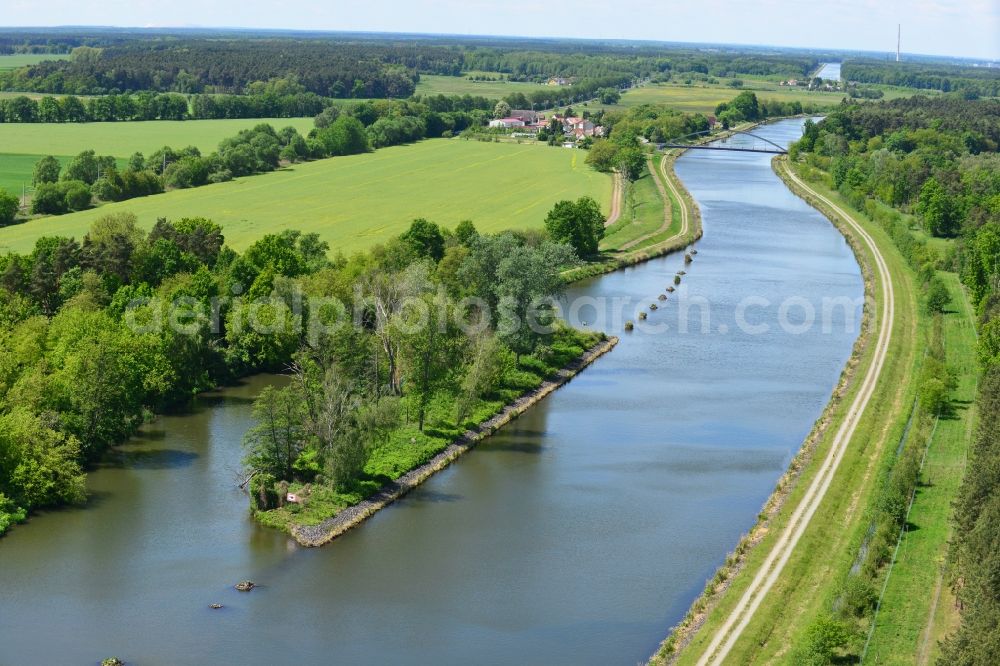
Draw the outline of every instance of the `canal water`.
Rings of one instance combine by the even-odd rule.
[[[705,231],[694,262],[686,268],[678,254],[573,286],[566,302],[594,299],[575,311],[581,320],[623,336],[618,347],[553,395],[412,494],[324,549],[301,549],[280,533],[260,528],[247,519],[245,498],[235,487],[241,437],[249,424],[252,397],[273,378],[251,378],[241,386],[204,396],[194,414],[160,417],[88,479],[92,500],[87,507],[41,514],[0,540],[0,663],[93,664],[112,654],[138,666],[220,663],[267,664],[637,664],[655,650],[756,515],[825,404],[850,353],[860,322],[861,274],[845,241],[826,220],[790,193],[771,172],[768,155],[694,150],[679,160],[676,170],[701,206]],[[787,120],[755,130],[782,145],[800,135],[802,120]],[[630,318],[654,301],[661,305],[638,330],[625,335],[612,309]],[[684,268],[682,287],[663,303],[655,300]],[[248,577],[261,585],[251,593],[236,593],[232,584]],[[855,303],[833,309],[822,322],[823,299]],[[805,327],[810,304],[818,321]]]
[[[823,80],[830,80],[841,81],[841,62],[836,62],[834,63],[824,63],[816,75]]]

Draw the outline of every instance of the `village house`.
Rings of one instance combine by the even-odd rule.
[[[509,117],[498,119],[489,121],[489,127],[494,128],[500,127],[509,129],[512,128],[525,126],[525,122],[519,118]]]
[[[532,110],[515,109],[510,112],[509,117],[522,120],[527,125],[532,125],[544,118],[539,113]]]
[[[580,117],[568,117],[562,119],[564,132],[568,136],[573,136],[578,140],[586,137],[599,136],[603,136],[604,132],[603,127],[594,125],[591,121]]]
[[[525,125],[523,129],[528,132],[537,133],[543,129],[547,128],[548,123],[544,118],[540,118],[538,121]]]
[[[550,77],[545,85],[554,86],[562,86],[569,85],[569,80],[561,77]]]

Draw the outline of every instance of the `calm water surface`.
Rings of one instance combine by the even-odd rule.
[[[835,63],[825,63],[816,76],[817,76],[825,80],[834,80],[838,81],[841,80],[841,65],[840,61]]]
[[[195,414],[160,418],[88,480],[93,498],[88,507],[39,515],[0,541],[0,663],[92,664],[111,654],[137,665],[228,663],[263,664],[634,664],[651,654],[755,516],[828,398],[857,334],[860,310],[836,310],[830,330],[788,334],[779,326],[778,305],[790,297],[805,298],[819,311],[821,298],[860,297],[862,278],[846,243],[827,221],[787,191],[771,172],[766,154],[695,151],[679,160],[677,171],[702,207],[706,235],[683,283],[689,303],[704,298],[712,305],[706,332],[696,307],[689,333],[679,332],[680,292],[649,317],[649,324],[669,324],[668,332],[623,334],[620,346],[562,389],[413,494],[328,547],[309,551],[247,520],[245,499],[234,487],[242,434],[249,425],[251,398],[271,379],[259,378],[203,398]],[[577,285],[569,295],[628,299],[647,306],[669,283],[683,261],[676,255]],[[748,295],[770,301],[747,311],[748,323],[769,325],[768,333],[751,335],[736,325],[736,308]],[[802,121],[786,121],[758,130],[781,144],[798,137]],[[262,585],[241,595],[230,586],[247,577]],[[801,306],[788,316],[793,325],[803,319]],[[583,319],[596,322],[596,312],[583,309]]]

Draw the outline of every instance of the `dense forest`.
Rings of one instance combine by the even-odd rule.
[[[463,70],[499,72],[509,75],[510,80],[542,82],[553,76],[572,78],[592,78],[626,76],[634,78],[647,78],[659,73],[670,72],[692,72],[727,78],[739,74],[772,75],[805,77],[820,64],[814,57],[791,55],[765,56],[685,50],[623,49],[598,52],[552,53],[533,50],[512,50],[492,48],[467,50],[464,56]]]
[[[940,665],[994,664],[1000,633],[1000,595],[996,594],[1000,571],[1000,307],[1000,100],[971,101],[953,95],[842,107],[818,124],[808,124],[803,139],[793,146],[789,153],[830,174],[831,183],[855,206],[883,226],[922,281],[928,310],[939,313],[948,301],[947,291],[936,280],[936,269],[957,270],[979,317],[978,355],[982,371],[977,402],[979,429],[970,447],[969,462],[954,514],[955,536],[949,555],[951,582],[962,608],[962,626],[946,643]],[[890,535],[902,524],[899,499],[911,493],[918,475],[914,454],[905,454],[879,492],[879,534]],[[921,405],[933,406],[932,414],[947,408],[949,380],[935,322],[923,371],[917,379]],[[861,578],[852,577],[844,592],[845,607],[863,613],[872,608],[874,593]],[[887,563],[892,541],[881,536],[879,542],[869,547],[872,577]],[[954,238],[954,250],[937,251],[910,228],[911,220],[919,224],[927,235]]]
[[[852,59],[843,62],[841,71],[843,79],[862,83],[896,85],[919,89],[930,89],[944,92],[959,91],[973,97],[993,97],[1000,96],[1000,68],[979,68],[948,64],[917,62],[888,62],[880,60]]]
[[[419,219],[401,236],[364,254],[328,259],[328,247],[315,236],[289,232],[261,237],[240,256],[225,246],[221,228],[206,219],[161,220],[146,234],[129,213],[100,218],[82,240],[52,236],[40,239],[31,253],[0,258],[0,532],[35,508],[85,501],[84,469],[112,445],[128,437],[152,412],[184,406],[196,393],[255,371],[292,369],[296,380],[289,389],[265,391],[254,410],[263,425],[249,433],[247,461],[258,510],[283,506],[282,483],[310,483],[318,511],[324,493],[335,504],[362,495],[440,450],[469,424],[486,417],[575,357],[597,339],[566,329],[553,318],[543,301],[561,289],[560,269],[576,262],[573,247],[546,239],[543,233],[481,235],[466,221],[454,233]],[[420,316],[433,318],[433,325],[419,325]],[[479,298],[469,307],[463,297]]]
[[[671,48],[664,46],[530,40],[459,41],[447,44],[435,40],[367,39],[357,36],[277,36],[235,39],[153,34],[140,37],[114,33],[86,37],[39,34],[0,35],[0,48],[20,52],[43,51],[73,54],[70,59],[46,61],[0,74],[0,89],[52,94],[97,95],[148,92],[239,94],[255,82],[278,78],[294,78],[308,93],[331,98],[405,98],[412,94],[421,73],[458,76],[470,70],[503,74],[508,80],[544,82],[553,76],[571,82],[570,88],[544,93],[526,104],[540,109],[581,100],[602,87],[627,87],[636,81],[671,72],[688,72],[716,76],[747,74],[804,77],[818,65],[817,57],[798,54],[749,54],[711,49]]]
[[[1000,145],[1000,100],[968,101],[954,95],[937,98],[916,97],[883,103],[849,106],[832,113],[820,125],[808,123],[803,139],[790,150],[793,157],[804,151],[819,166],[829,169],[835,186],[860,209],[864,210],[866,197],[918,215],[930,235],[946,237],[962,236],[967,243],[981,226],[997,217],[997,152]],[[982,288],[969,285],[978,295]]]
[[[76,47],[69,60],[51,60],[0,75],[0,88],[49,93],[88,94],[146,91],[192,93],[236,93],[253,82],[294,75],[309,92],[331,97],[408,97],[414,92],[419,70],[448,70],[448,50],[401,46],[397,47],[353,44],[345,47],[331,42],[302,42],[287,40],[232,41],[200,40],[169,42],[141,41],[104,48]],[[460,56],[452,54],[452,69],[460,67]]]

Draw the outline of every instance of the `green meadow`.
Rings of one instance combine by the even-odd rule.
[[[745,78],[743,88],[734,88],[724,84],[711,84],[696,82],[691,85],[676,83],[647,85],[630,89],[623,94],[617,105],[602,105],[593,101],[581,105],[593,111],[598,108],[613,110],[624,109],[643,104],[665,104],[681,111],[712,114],[719,103],[730,101],[743,90],[753,91],[760,100],[795,101],[820,105],[837,105],[846,95],[842,92],[809,91],[804,88],[779,86],[775,81]],[[879,85],[887,99],[912,96],[915,91]]]
[[[0,123],[0,187],[16,194],[21,192],[22,183],[30,183],[34,163],[44,155],[54,155],[64,162],[81,151],[93,149],[99,154],[126,159],[135,152],[151,153],[166,145],[177,149],[193,145],[203,153],[214,151],[221,140],[260,123],[269,123],[279,129],[291,125],[304,134],[313,127],[313,118],[267,118],[257,119],[116,122],[110,123]]]
[[[9,70],[35,64],[47,60],[69,59],[69,54],[10,54],[8,55],[0,55],[0,70]]]
[[[527,94],[547,87],[543,84],[503,81],[472,81],[467,79],[468,74],[475,75],[477,72],[470,72],[459,77],[439,75],[421,75],[416,88],[416,94],[425,95],[465,95],[480,96],[499,99],[518,92]],[[495,73],[485,73],[489,76],[499,76]]]
[[[291,125],[303,133],[314,127],[312,118],[264,118],[258,119],[112,122],[102,123],[20,123],[0,124],[0,153],[70,155],[92,148],[99,153],[127,157],[136,151],[152,152],[166,145],[177,148],[193,145],[203,152],[213,151],[221,140],[260,123],[267,123],[279,128]]]
[[[677,220],[664,230],[665,212],[665,202],[658,190],[654,175],[647,169],[635,183],[632,194],[635,216],[632,216],[633,208],[627,196],[624,200],[620,218],[606,230],[600,245],[600,250],[611,251],[639,250],[662,240],[669,235],[678,232],[680,225],[679,213],[672,206],[671,213]]]
[[[0,229],[0,251],[28,252],[41,235],[60,235],[81,238],[95,219],[107,213],[133,211],[143,227],[150,228],[158,218],[207,217],[222,225],[228,244],[240,251],[262,235],[288,229],[316,232],[331,245],[331,251],[349,253],[389,239],[405,230],[413,219],[421,216],[450,228],[468,218],[482,231],[542,226],[546,214],[556,201],[591,195],[608,211],[613,187],[610,176],[596,172],[584,164],[585,152],[532,144],[502,144],[459,140],[433,139],[410,145],[381,149],[376,152],[293,165],[279,171],[216,184],[116,203],[62,216],[42,218]]]

